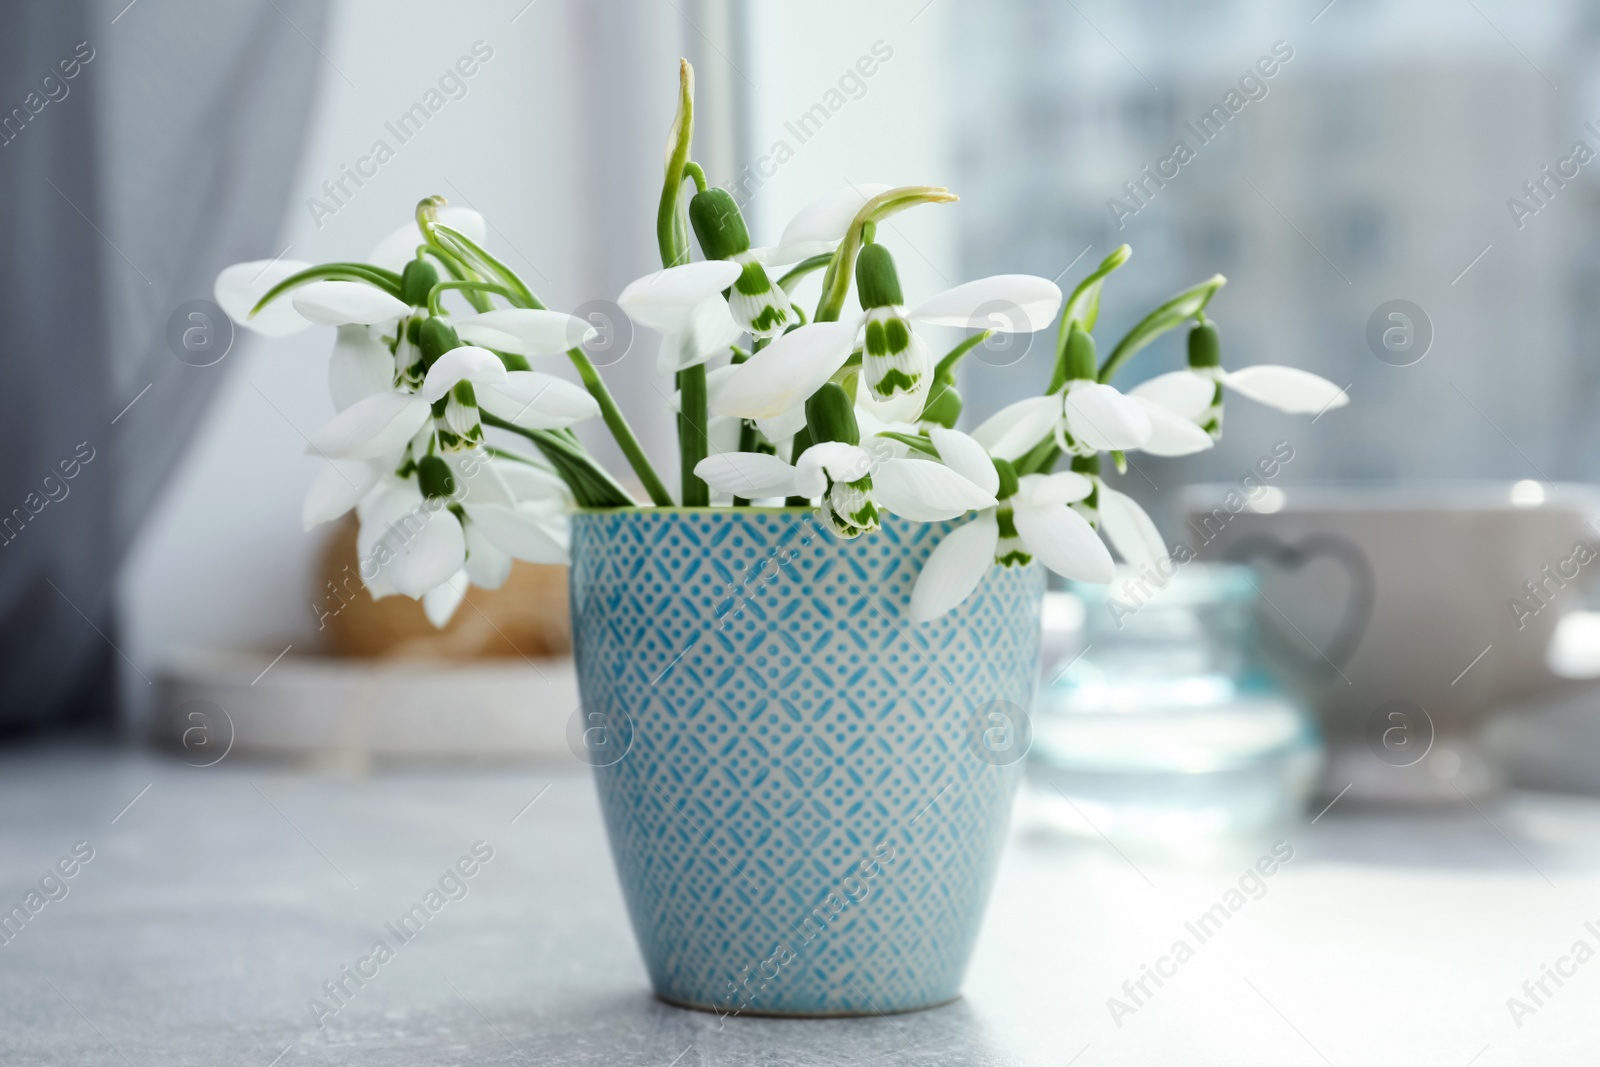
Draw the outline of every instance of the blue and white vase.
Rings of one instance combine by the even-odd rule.
[[[837,540],[807,509],[592,510],[573,519],[571,588],[584,755],[594,766],[611,846],[636,936],[657,995],[669,1002],[723,1013],[808,1016],[871,1014],[927,1008],[956,998],[991,888],[1028,739],[1026,712],[1035,694],[1044,578],[1039,567],[993,568],[969,600],[936,622],[915,625],[907,617],[910,593],[924,560],[955,524],[887,520],[882,529],[850,541]]]

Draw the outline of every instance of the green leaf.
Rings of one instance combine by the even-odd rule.
[[[573,492],[576,503],[583,507],[607,508],[636,506],[636,502],[584,449],[556,431],[546,430],[529,430],[485,412],[479,412],[483,424],[516,433],[530,440],[548,460]]]
[[[688,261],[687,223],[684,212],[680,210],[680,193],[693,135],[694,103],[694,70],[685,58],[680,63],[680,82],[678,108],[669,134],[664,181],[658,208],[657,223],[658,244],[663,267],[671,267]]]
[[[1133,253],[1129,245],[1123,244],[1106,257],[1094,271],[1083,279],[1074,290],[1063,307],[1060,331],[1060,337],[1064,340],[1072,321],[1078,321],[1086,332],[1092,332],[1097,320],[1101,290],[1104,280],[1114,271],[1126,263]]]

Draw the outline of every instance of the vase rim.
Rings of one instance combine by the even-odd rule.
[[[817,513],[816,506],[750,506],[737,508],[729,506],[656,506],[634,505],[623,507],[573,507],[572,515],[605,515],[623,513],[646,515],[691,515],[724,514],[728,515],[759,514],[797,515]]]

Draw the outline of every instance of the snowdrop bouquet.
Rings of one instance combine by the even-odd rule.
[[[915,587],[910,611],[918,622],[937,618],[968,597],[989,569],[1039,562],[1069,579],[1109,582],[1114,564],[1104,538],[1131,564],[1151,563],[1167,554],[1152,521],[1101,475],[1105,455],[1120,471],[1130,450],[1171,457],[1208,449],[1221,432],[1225,388],[1286,411],[1313,413],[1345,403],[1343,392],[1323,378],[1286,366],[1222,369],[1216,328],[1204,312],[1225,279],[1216,275],[1152,310],[1100,360],[1094,336],[1103,283],[1130,257],[1127,245],[1116,249],[1067,296],[1049,279],[1022,274],[987,277],[920,299],[908,299],[878,226],[899,211],[957,199],[938,186],[851,186],[812,203],[791,220],[774,247],[754,247],[737,203],[692,161],[693,71],[684,62],[657,217],[661,269],[626,286],[617,302],[635,323],[662,334],[658,367],[676,386],[679,459],[676,499],[640,445],[582,345],[596,335],[588,321],[546,307],[522,278],[488,250],[482,216],[431,197],[363,262],[261,261],[230,266],[216,279],[216,301],[239,324],[273,337],[321,324],[337,328],[328,379],[337,414],[311,438],[311,450],[326,460],[304,499],[306,528],[357,511],[362,577],[372,595],[417,597],[436,626],[447,622],[472,584],[494,589],[506,580],[513,559],[552,563],[567,560],[567,514],[574,508],[791,506],[809,508],[840,539],[867,535],[887,513],[920,523],[968,518],[936,546]],[[996,332],[1032,333],[1056,320],[1055,371],[1044,395],[1019,401],[964,434],[955,374],[962,358]],[[1188,326],[1188,369],[1157,377],[1124,394],[1110,383],[1133,355],[1165,332]],[[579,443],[571,427],[596,416],[605,423],[649,501],[638,500]],[[936,360],[919,326],[970,327],[977,331]],[[799,282],[821,271],[821,298],[809,315],[790,298]],[[565,355],[581,385],[536,369]]]

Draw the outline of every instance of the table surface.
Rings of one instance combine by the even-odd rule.
[[[1229,921],[1202,941],[1188,926],[1226,897],[1272,841],[1193,846],[1182,853],[1067,833],[1043,821],[1037,799],[1025,794],[961,1000],[937,1010],[890,1017],[823,1021],[720,1018],[655,1002],[635,950],[589,780],[574,768],[393,770],[358,779],[229,761],[201,770],[171,758],[123,751],[0,752],[0,902],[7,911],[45,880],[31,917],[0,951],[0,1063],[40,1065],[563,1064],[631,1065],[1070,1064],[1475,1065],[1593,1063],[1600,1046],[1600,963],[1588,959],[1600,946],[1600,800],[1537,793],[1432,816],[1365,813],[1345,804],[1278,834],[1294,857],[1255,886]],[[368,956],[375,941],[477,843],[494,854],[427,923],[335,1011],[323,987]],[[45,878],[74,848],[93,857],[58,882]],[[1145,977],[1145,964],[1168,972],[1160,985]]]

